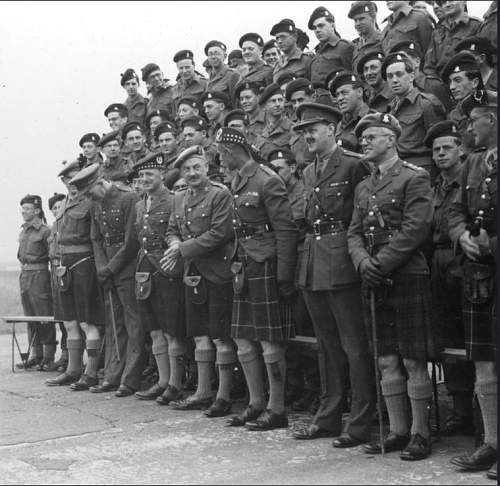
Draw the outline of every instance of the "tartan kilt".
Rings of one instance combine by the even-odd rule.
[[[291,306],[287,303],[279,300],[276,276],[276,260],[267,260],[263,262],[258,262],[247,256],[241,256],[240,259],[244,264],[246,275],[246,284],[242,293],[234,296],[233,302],[231,326],[231,337],[237,339],[244,339],[255,341],[282,342],[294,336],[294,327]]]
[[[463,295],[462,300],[462,310],[465,339],[465,346],[467,359],[475,361],[495,361],[496,349],[496,313],[497,299],[495,286],[493,295],[491,299],[483,304],[474,304],[470,302]]]
[[[426,275],[399,275],[392,278],[393,286],[382,285],[375,290],[375,303],[377,327],[377,350],[379,356],[394,354],[399,355],[403,358],[421,361],[429,361],[438,358],[432,328],[432,299],[430,287],[430,277]],[[363,283],[362,288],[363,314],[371,350],[373,354],[373,346],[370,304],[370,288]]]

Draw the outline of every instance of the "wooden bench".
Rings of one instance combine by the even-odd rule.
[[[2,318],[7,324],[11,324],[11,339],[12,343],[11,352],[11,362],[12,372],[15,372],[15,365],[14,361],[15,353],[15,345],[17,349],[25,370],[26,370],[30,352],[36,337],[36,331],[32,334],[31,339],[28,343],[28,348],[26,352],[22,352],[16,333],[16,325],[22,323],[30,323],[32,322],[44,324],[54,324],[62,321],[54,320],[53,316],[3,316]]]

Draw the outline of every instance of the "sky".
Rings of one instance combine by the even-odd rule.
[[[0,6],[0,134],[1,165],[0,218],[3,229],[0,241],[0,262],[15,262],[21,220],[19,201],[27,193],[40,195],[50,224],[52,217],[48,210],[47,199],[55,192],[65,192],[57,176],[63,160],[75,158],[80,152],[78,141],[83,134],[89,132],[105,133],[110,130],[102,111],[111,103],[124,101],[127,95],[120,85],[120,73],[130,66],[140,74],[140,68],[151,61],[159,64],[167,78],[176,79],[176,68],[172,58],[181,48],[194,51],[199,71],[203,73],[204,45],[213,38],[226,43],[229,51],[238,47],[238,40],[245,32],[257,32],[266,40],[270,39],[270,27],[283,18],[290,18],[309,35],[311,49],[317,44],[314,34],[307,30],[307,21],[313,10],[322,4],[335,15],[337,29],[342,37],[352,41],[356,36],[353,21],[347,17],[351,1],[310,2],[306,1],[225,2],[219,1],[160,2],[90,1],[67,2],[35,1],[15,2],[1,1]],[[469,13],[480,18],[490,5],[490,1],[468,1]],[[384,2],[378,1],[378,25],[389,13]],[[141,93],[146,94],[141,83]]]

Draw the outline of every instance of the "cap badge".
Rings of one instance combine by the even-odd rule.
[[[409,49],[415,49],[415,44],[414,43],[410,43],[409,45]]]
[[[161,165],[163,162],[162,156],[160,155],[156,157],[156,160],[157,164]]]
[[[398,61],[402,61],[403,59],[401,55],[399,53],[398,55],[397,53],[396,58]]]
[[[476,45],[475,44],[471,44],[470,46],[470,50],[476,50]]]
[[[460,72],[460,66],[457,65],[457,67],[456,65],[453,71],[456,72]]]
[[[456,133],[457,131],[456,126],[454,125],[452,125],[451,129],[452,133]]]
[[[390,120],[389,115],[385,114],[384,115],[382,121],[385,123],[390,123]]]
[[[370,9],[368,5],[367,4],[364,8],[365,13],[366,12],[370,12]]]
[[[357,82],[357,80],[355,75],[351,75],[351,80],[355,82],[356,80]]]
[[[221,142],[222,138],[223,132],[222,128],[219,128],[216,134],[215,141],[217,142]]]
[[[279,154],[277,154],[279,158],[283,158],[283,154],[280,150],[280,152],[277,153]]]

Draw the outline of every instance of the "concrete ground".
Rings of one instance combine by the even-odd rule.
[[[461,473],[448,463],[450,458],[473,447],[472,437],[443,438],[434,444],[432,456],[426,460],[413,463],[401,461],[395,452],[382,457],[364,454],[360,447],[348,450],[332,449],[330,438],[304,442],[291,439],[292,428],[309,420],[308,414],[289,414],[291,428],[267,432],[251,432],[243,429],[224,427],[225,418],[208,419],[196,411],[181,412],[149,402],[141,402],[133,397],[117,398],[112,394],[97,395],[86,392],[72,392],[66,387],[48,388],[43,380],[56,374],[32,371],[12,373],[10,369],[10,337],[4,334],[0,340],[0,484],[317,484],[494,484],[481,473]],[[239,402],[235,409],[239,410],[243,404]]]

